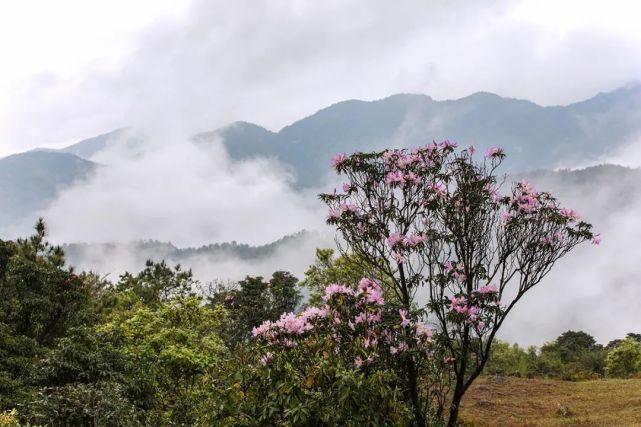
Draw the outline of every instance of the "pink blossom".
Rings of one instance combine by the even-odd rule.
[[[436,182],[432,184],[431,189],[436,193],[437,197],[441,198],[445,196],[447,193],[447,188],[441,183],[436,183]]]
[[[513,199],[517,206],[517,210],[521,213],[526,213],[526,214],[534,212],[538,208],[539,204],[538,199],[538,194],[530,184],[524,181],[518,182],[518,192]]]
[[[352,296],[354,293],[352,289],[346,286],[339,284],[331,284],[325,288],[325,292],[323,298],[324,301],[327,301],[332,298],[333,295],[343,295]]]
[[[501,221],[503,225],[507,225],[513,217],[512,217],[511,213],[507,212],[502,212],[501,215]]]
[[[405,327],[410,325],[410,321],[408,317],[408,311],[405,309],[400,309],[399,312],[399,314],[402,320],[401,322],[401,326]]]
[[[498,147],[493,147],[491,148],[490,148],[486,151],[485,156],[487,158],[492,158],[501,157],[504,155],[504,151],[502,148]]]
[[[445,265],[445,267],[444,272],[447,274],[454,270],[454,266],[452,262],[450,261],[448,261]]]
[[[328,218],[332,219],[336,219],[340,218],[342,213],[340,209],[338,209],[330,208],[328,214]]]
[[[369,303],[373,303],[379,305],[384,305],[384,300],[382,296],[382,289],[380,285],[375,281],[371,279],[367,278],[362,278],[359,282],[358,289],[358,293],[366,295],[366,301]]]
[[[455,142],[449,140],[445,140],[438,144],[442,150],[453,150],[458,147],[458,144]]]
[[[421,178],[413,172],[410,172],[405,175],[405,180],[408,182],[412,182],[416,184],[418,184],[421,182]]]
[[[293,313],[285,313],[281,315],[279,320],[275,322],[275,326],[285,332],[289,334],[295,335],[299,335],[312,329],[314,327],[306,321],[307,319],[297,316]]]
[[[400,264],[404,263],[406,260],[405,256],[401,253],[397,252],[393,252],[392,255],[396,262]]]
[[[403,172],[399,171],[392,171],[387,174],[386,179],[386,183],[389,185],[393,185],[396,183],[400,183],[404,182],[404,176]]]
[[[401,246],[405,241],[405,236],[398,233],[393,233],[387,238],[387,242],[390,248],[394,248],[397,246]]]
[[[491,284],[486,284],[488,285],[483,286],[478,289],[478,293],[481,294],[497,293],[497,287]]]
[[[419,337],[423,337],[429,339],[431,339],[433,335],[433,331],[423,323],[421,322],[417,322],[415,323],[415,327],[416,335]]]
[[[427,237],[422,235],[409,235],[405,237],[405,242],[408,246],[412,247],[415,247],[423,243],[427,240]]]
[[[488,192],[492,201],[496,202],[500,201],[502,197],[499,191],[492,183],[488,183],[486,187],[486,189]]]
[[[359,210],[357,206],[353,204],[348,203],[344,203],[340,205],[340,207],[341,215],[347,212],[351,212],[352,213],[357,214]]]
[[[363,364],[363,361],[361,357],[359,356],[358,355],[355,359],[354,363],[356,367],[357,368],[361,368]]]
[[[333,168],[337,170],[341,165],[343,163],[347,160],[347,158],[346,154],[342,153],[343,154],[337,154],[333,156],[331,160]]]
[[[383,154],[383,159],[387,162],[391,162],[391,161],[396,154],[396,152],[392,150],[386,150]]]
[[[576,211],[572,209],[561,209],[560,214],[571,222],[573,222],[579,219],[581,217],[580,216],[577,211]]]
[[[476,149],[474,145],[470,145],[468,148],[468,150],[470,154],[470,155],[474,155],[474,154],[476,151]]]
[[[325,306],[321,308],[313,306],[308,306],[299,316],[306,321],[307,321],[319,318],[325,318],[328,313],[328,308],[329,307]]]
[[[458,298],[456,297],[451,297],[450,299],[451,309],[457,313],[460,314],[466,314],[468,311],[467,302],[466,297],[462,296]]]
[[[260,359],[260,361],[261,365],[266,366],[273,360],[273,353],[271,352],[266,352]]]
[[[349,193],[355,187],[351,184],[353,183],[344,183],[342,187],[344,192],[347,193]]]
[[[591,241],[592,244],[595,245],[599,245],[601,242],[601,237],[600,235],[596,235]]]
[[[400,168],[403,169],[407,168],[409,166],[418,162],[420,158],[416,155],[412,154],[408,155],[404,155],[399,157],[397,163]]]

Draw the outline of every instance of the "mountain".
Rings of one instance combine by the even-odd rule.
[[[87,178],[98,165],[73,154],[53,151],[31,151],[26,153],[16,154],[0,159],[0,232],[5,227],[19,224],[34,224],[40,211],[46,208],[57,196],[65,188],[80,180]]]
[[[329,162],[334,153],[375,150],[387,147],[413,146],[447,138],[458,142],[462,145],[474,144],[481,150],[491,146],[503,146],[508,154],[505,172],[517,172],[585,163],[597,160],[641,134],[641,83],[623,87],[611,92],[598,94],[590,99],[564,106],[543,107],[529,101],[502,97],[482,91],[457,100],[437,101],[425,95],[400,94],[374,101],[347,100],[330,106],[274,132],[252,123],[238,122],[224,128],[195,135],[193,139],[202,145],[221,138],[233,160],[267,156],[280,160],[296,178],[295,185],[298,189],[322,187],[331,173]],[[81,141],[63,149],[31,152],[0,159],[0,201],[3,207],[0,217],[0,231],[25,215],[33,217],[54,198],[62,188],[86,177],[95,164],[89,161],[115,141],[123,140],[124,128]],[[131,144],[144,146],[145,141],[128,136]]]
[[[122,136],[127,129],[125,128],[121,128],[116,130],[90,138],[66,147],[60,150],[61,152],[73,154],[84,159],[91,160],[93,156],[107,147],[111,141],[113,141]]]
[[[465,145],[474,144],[481,150],[494,146],[504,147],[510,156],[506,165],[511,172],[557,167],[594,161],[641,134],[641,84],[632,84],[607,93],[600,93],[587,100],[563,106],[542,107],[530,101],[502,97],[488,92],[479,92],[460,99],[437,101],[426,95],[399,94],[375,101],[348,100],[332,105],[275,132],[253,123],[237,122],[223,128],[195,135],[194,140],[204,143],[221,138],[232,158],[241,159],[263,156],[277,158],[294,172],[298,189],[321,186],[330,171],[328,166],[331,155],[342,152],[367,151],[390,147],[413,146],[447,138]],[[83,141],[62,150],[89,159],[121,135],[124,129],[118,130]]]
[[[413,146],[447,138],[465,145],[473,144],[482,150],[492,146],[503,146],[509,154],[508,164],[511,171],[532,170],[595,160],[641,133],[641,85],[631,85],[609,93],[602,93],[588,100],[566,106],[543,107],[528,101],[506,98],[488,93],[477,93],[458,100],[436,101],[425,95],[402,94],[371,102],[351,100],[332,105],[275,133],[251,123],[239,122],[220,130],[198,135],[196,140],[205,141],[218,137],[222,138],[231,156],[238,159],[259,156],[270,156],[279,159],[294,169],[299,187],[312,187],[321,185],[328,173],[330,157],[335,153],[374,150],[392,146]]]

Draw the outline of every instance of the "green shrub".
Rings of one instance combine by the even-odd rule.
[[[606,374],[610,377],[619,377],[623,378],[632,376],[641,372],[641,343],[633,339],[628,338],[620,344],[608,352],[606,360]]]

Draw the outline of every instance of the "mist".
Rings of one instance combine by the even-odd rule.
[[[327,105],[350,98],[373,100],[401,92],[422,93],[438,99],[454,99],[479,91],[490,91],[503,96],[527,99],[543,105],[567,104],[633,81],[641,77],[641,58],[637,52],[641,38],[634,12],[624,2],[542,2],[536,1],[450,2],[397,1],[393,6],[383,1],[326,1],[315,5],[284,0],[247,6],[236,2],[210,2],[193,1],[174,14],[160,16],[128,35],[125,46],[79,63],[50,66],[33,75],[21,75],[0,105],[0,154],[42,146],[62,146],[88,136],[130,125],[137,128],[154,129],[161,123],[187,133],[211,130],[242,119],[276,130]],[[66,59],[76,46],[68,42],[49,47]]]
[[[199,144],[186,137],[129,133],[114,142],[103,152],[98,153],[93,159],[101,165],[90,179],[63,191],[44,214],[50,229],[50,238],[55,242],[127,242],[135,240],[155,239],[171,242],[180,247],[205,245],[210,243],[237,241],[254,245],[268,243],[305,229],[314,230],[323,228],[322,208],[314,190],[305,193],[295,192],[291,187],[291,177],[277,161],[263,158],[244,161],[231,161],[219,140]]]

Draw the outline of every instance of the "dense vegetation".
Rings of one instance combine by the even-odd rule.
[[[33,424],[77,425],[456,425],[463,396],[482,371],[509,375],[514,373],[563,376],[572,370],[610,376],[635,375],[639,370],[639,345],[636,334],[603,349],[586,333],[568,332],[538,351],[494,343],[494,337],[514,305],[549,272],[555,262],[581,242],[598,239],[572,209],[562,209],[555,198],[519,181],[501,196],[494,173],[504,156],[502,149],[489,150],[481,164],[473,161],[473,146],[457,154],[449,141],[420,148],[411,153],[403,150],[335,157],[334,167],[349,178],[340,194],[336,192],[320,196],[330,207],[328,222],[338,228],[344,245],[339,256],[322,249],[301,283],[287,272],[276,271],[271,278],[249,277],[232,285],[202,284],[194,280],[189,270],[149,261],[140,273],[125,273],[114,283],[90,272],[78,273],[66,266],[63,251],[45,242],[45,225],[40,221],[32,238],[0,243],[0,409],[9,417]],[[420,288],[428,290],[427,302],[416,298]],[[302,289],[312,294],[303,302]]]
[[[357,425],[358,408],[371,408],[359,399],[377,400],[394,406],[379,406],[381,413],[369,415],[382,418],[394,414],[401,420],[406,409],[391,396],[385,396],[381,385],[389,384],[391,371],[367,379],[350,366],[332,366],[326,361],[318,364],[316,376],[302,377],[291,371],[291,383],[271,384],[250,337],[252,328],[265,320],[275,320],[300,304],[300,283],[286,272],[276,272],[270,280],[251,276],[231,287],[206,287],[194,281],[189,271],[151,263],[138,274],[125,274],[114,284],[89,273],[77,274],[65,266],[62,252],[44,242],[44,228],[39,224],[37,234],[26,240],[0,242],[0,290],[2,297],[0,332],[0,409],[8,412],[15,409],[22,422],[81,425],[234,424],[261,424],[280,409],[268,406],[278,404],[294,424],[297,411],[313,412],[331,403],[321,399],[337,399]],[[601,347],[586,333],[569,331],[540,349],[497,342],[485,372],[489,374],[552,377],[573,380],[606,377],[629,377],[641,372],[641,336],[635,334]],[[321,283],[348,280],[362,275],[353,259],[333,256],[330,250],[319,250],[317,263],[310,267],[303,282],[313,290]],[[342,396],[308,396],[309,407],[298,407],[293,404],[295,394],[314,389],[312,381],[332,379],[341,381],[334,390]],[[344,421],[342,412],[326,423]],[[315,362],[325,359],[320,354]]]

